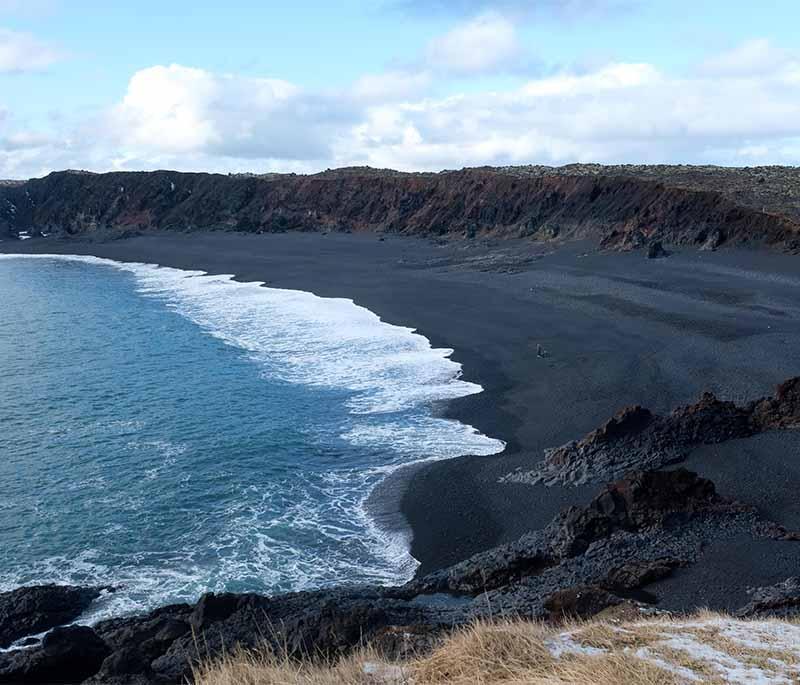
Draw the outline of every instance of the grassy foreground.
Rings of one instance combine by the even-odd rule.
[[[556,627],[522,621],[479,623],[450,635],[433,653],[402,663],[388,663],[368,647],[335,664],[290,661],[259,653],[238,653],[204,665],[196,672],[197,685],[427,685],[437,683],[459,685],[662,685],[752,683],[763,685],[800,683],[800,624],[777,620],[745,621],[706,612],[687,618],[662,617],[621,620],[596,620]]]

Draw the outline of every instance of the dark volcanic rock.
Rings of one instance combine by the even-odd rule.
[[[669,252],[664,248],[661,241],[654,241],[648,246],[647,255],[648,259],[654,259],[661,258],[669,256]]]
[[[547,528],[552,552],[560,558],[583,554],[590,544],[619,530],[635,532],[653,528],[674,526],[687,521],[698,513],[737,513],[743,511],[742,506],[719,497],[712,482],[684,469],[672,471],[638,472],[609,485],[585,508],[571,507],[562,512]]]
[[[41,647],[17,651],[0,657],[0,683],[79,683],[95,674],[110,651],[108,647],[91,628],[75,626],[56,628],[46,635]]]
[[[295,658],[312,655],[334,658],[368,641],[389,655],[401,656],[431,648],[445,631],[474,619],[498,615],[559,620],[567,616],[584,617],[623,603],[636,608],[649,599],[643,587],[694,561],[705,542],[750,531],[757,517],[751,510],[718,497],[712,483],[680,468],[670,472],[635,473],[607,486],[585,507],[572,507],[559,514],[546,528],[398,588],[351,587],[267,597],[254,594],[206,594],[194,605],[171,605],[145,615],[104,621],[94,627],[59,629],[48,635],[41,647],[0,655],[0,682],[73,682],[142,684],[177,683],[189,679],[196,661],[241,647],[247,649],[268,648]],[[613,439],[640,429],[636,411],[627,418],[604,428],[604,436]]]
[[[406,587],[413,594],[444,592],[475,595],[512,585],[521,581],[555,572],[564,560],[584,555],[591,546],[620,532],[649,534],[656,529],[673,528],[702,515],[717,515],[734,518],[741,514],[751,514],[750,508],[725,500],[716,494],[713,483],[683,469],[674,471],[635,473],[607,486],[586,507],[570,507],[562,512],[543,530],[528,534],[516,541],[479,554],[449,568],[429,574]],[[665,559],[663,550],[655,559],[646,557],[638,570],[612,553],[592,577],[595,583],[605,582],[608,589],[632,590],[656,579],[666,572],[663,565],[673,568],[684,563],[682,559]],[[617,573],[618,584],[608,577],[612,571]],[[627,580],[623,585],[622,579],[627,570]]]
[[[13,591],[0,594],[0,647],[7,647],[20,638],[39,633],[75,620],[88,608],[92,601],[100,595],[100,589],[53,585],[23,587]]]
[[[155,677],[150,664],[163,655],[175,640],[191,632],[190,618],[194,608],[189,605],[174,605],[161,608],[143,617],[137,617],[107,620],[95,625],[95,630],[109,647],[112,652],[103,662],[98,674],[100,681],[107,681],[119,677],[130,677],[137,675],[150,678]]]
[[[96,672],[93,682],[110,682],[138,678],[148,682],[179,682],[190,676],[192,666],[207,655],[215,655],[238,646],[251,649],[265,647],[297,657],[310,655],[334,657],[373,637],[380,637],[385,647],[400,650],[400,642],[391,643],[387,630],[413,626],[428,639],[454,623],[454,615],[446,606],[433,609],[422,603],[401,598],[400,590],[377,588],[344,588],[335,590],[299,593],[270,597],[252,594],[206,594],[194,606],[178,605],[157,610],[149,615],[102,622],[94,629],[112,651]]]
[[[798,181],[795,169],[771,168],[763,185],[753,182],[748,170],[677,167],[600,167],[592,165],[572,165],[567,167],[477,168],[437,173],[411,174],[365,168],[336,170],[312,175],[221,175],[160,171],[147,173],[121,172],[102,174],[68,171],[21,183],[0,185],[0,234],[14,235],[33,227],[55,236],[85,235],[106,238],[153,230],[231,230],[257,232],[353,230],[455,238],[489,236],[542,240],[590,238],[611,249],[641,249],[656,236],[667,243],[714,249],[723,244],[766,244],[792,251],[800,234],[800,208],[796,203]]]
[[[742,407],[730,402],[720,400],[711,393],[704,393],[697,403],[678,408],[667,416],[657,416],[638,406],[623,409],[603,426],[582,439],[545,452],[545,458],[532,471],[517,471],[502,479],[509,482],[543,483],[547,485],[606,481],[618,478],[631,471],[656,469],[683,461],[690,449],[698,445],[718,443],[734,439],[748,437],[769,430],[800,427],[800,378],[793,378],[778,386],[774,397],[760,399]]]
[[[577,586],[558,591],[549,597],[544,604],[547,614],[546,618],[552,621],[567,618],[587,618],[595,615],[608,608],[621,604],[625,600],[598,586]]]
[[[755,426],[761,431],[800,427],[800,376],[786,381],[779,385],[773,398],[765,398],[753,404],[751,412]]]
[[[753,618],[774,617],[791,618],[800,616],[800,578],[794,577],[773,586],[757,588],[751,592],[752,600],[737,612],[737,616],[744,618]]]
[[[650,410],[638,406],[627,407],[610,419],[607,423],[592,434],[595,441],[607,443],[636,435],[650,425],[654,418]]]
[[[675,569],[686,565],[683,560],[668,558],[650,560],[632,561],[612,570],[603,582],[603,586],[624,596],[630,593],[671,575]]]
[[[704,232],[697,237],[697,242],[701,244],[700,249],[714,251],[725,242],[725,234],[723,230],[718,227],[716,227],[707,233]]]
[[[39,646],[0,655],[0,682],[74,682],[151,685],[187,681],[196,662],[237,648],[268,648],[291,657],[316,656],[335,658],[368,641],[389,655],[400,656],[431,648],[445,631],[475,619],[503,615],[551,620],[590,616],[616,606],[635,611],[656,599],[647,592],[647,586],[694,562],[709,543],[767,534],[789,540],[792,535],[759,518],[754,508],[720,497],[711,481],[681,469],[634,471],[603,487],[586,506],[566,508],[543,529],[397,588],[355,586],[269,597],[253,594],[206,594],[195,604],[167,606],[145,615],[104,621],[92,628],[57,628]],[[740,407],[707,394],[698,402],[661,418],[640,407],[627,408],[581,441],[561,449],[550,464],[575,471],[575,456],[599,459],[606,473],[630,452],[646,462],[656,453],[677,455],[685,446],[704,441],[720,441],[778,427],[796,426],[800,415],[800,379],[783,383],[774,396]],[[800,579],[790,579],[778,586],[754,590],[752,601],[740,611],[742,616],[800,615]],[[16,593],[14,625],[41,626],[42,603],[32,599],[47,596],[46,590],[25,588]],[[77,593],[84,604],[97,595],[96,589]],[[19,613],[24,606],[31,616]]]

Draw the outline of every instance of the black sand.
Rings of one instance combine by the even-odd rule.
[[[35,241],[0,243],[0,250],[77,253],[233,274],[243,280],[264,280],[270,285],[311,291],[323,296],[349,297],[392,323],[415,327],[437,346],[455,348],[453,358],[463,364],[466,379],[483,384],[484,393],[453,402],[442,411],[509,443],[505,454],[493,457],[468,457],[426,465],[385,485],[383,505],[398,500],[413,532],[412,554],[421,561],[421,572],[430,571],[546,524],[563,505],[586,502],[598,487],[567,489],[498,484],[498,477],[541,458],[542,450],[586,434],[623,406],[638,403],[660,412],[695,400],[704,389],[738,402],[771,393],[777,383],[800,373],[800,258],[755,251],[679,252],[666,259],[648,260],[641,254],[600,254],[588,245],[570,245],[548,254],[546,247],[520,242],[439,246],[426,241],[390,237],[383,241],[372,235],[318,234],[247,235],[194,233],[157,235],[103,243]],[[737,459],[711,458],[723,495],[728,486],[763,493],[774,487],[773,462],[759,456],[773,449],[766,437],[745,468],[728,466]],[[800,543],[739,543],[735,554],[744,556],[740,582],[755,586],[773,578],[769,555],[800,557]],[[708,563],[695,573],[711,588],[725,588],[724,569]],[[712,606],[725,603],[725,589],[714,589],[703,601]],[[694,456],[690,465],[704,473],[704,458]],[[794,467],[785,466],[778,477],[796,473]],[[783,504],[775,513],[797,516]],[[537,345],[542,345],[547,356],[537,357]]]

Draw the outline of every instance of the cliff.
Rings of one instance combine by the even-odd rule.
[[[655,242],[713,248],[726,244],[761,244],[792,252],[800,249],[800,173],[794,168],[726,169],[715,167],[602,167],[595,165],[575,165],[567,167],[478,168],[436,173],[405,173],[365,168],[343,169],[312,175],[221,175],[164,171],[97,174],[67,170],[22,183],[0,184],[0,234],[17,235],[21,232],[112,237],[151,230],[232,230],[254,232],[347,230],[384,232],[433,237],[471,238],[477,236],[518,237],[542,240],[590,238],[613,250],[639,248]]]

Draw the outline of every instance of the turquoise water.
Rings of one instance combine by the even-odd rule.
[[[90,259],[43,258],[0,258],[0,427],[0,590],[35,582],[118,585],[97,609],[100,615],[146,609],[169,602],[194,600],[203,591],[281,591],[314,588],[344,581],[394,583],[408,579],[416,566],[403,535],[383,533],[371,520],[362,504],[374,486],[396,467],[416,460],[498,452],[503,445],[457,422],[437,418],[431,408],[437,401],[480,391],[479,387],[459,379],[459,366],[413,331],[383,323],[373,314],[347,300],[325,300],[309,294],[236,283],[229,277]]]

